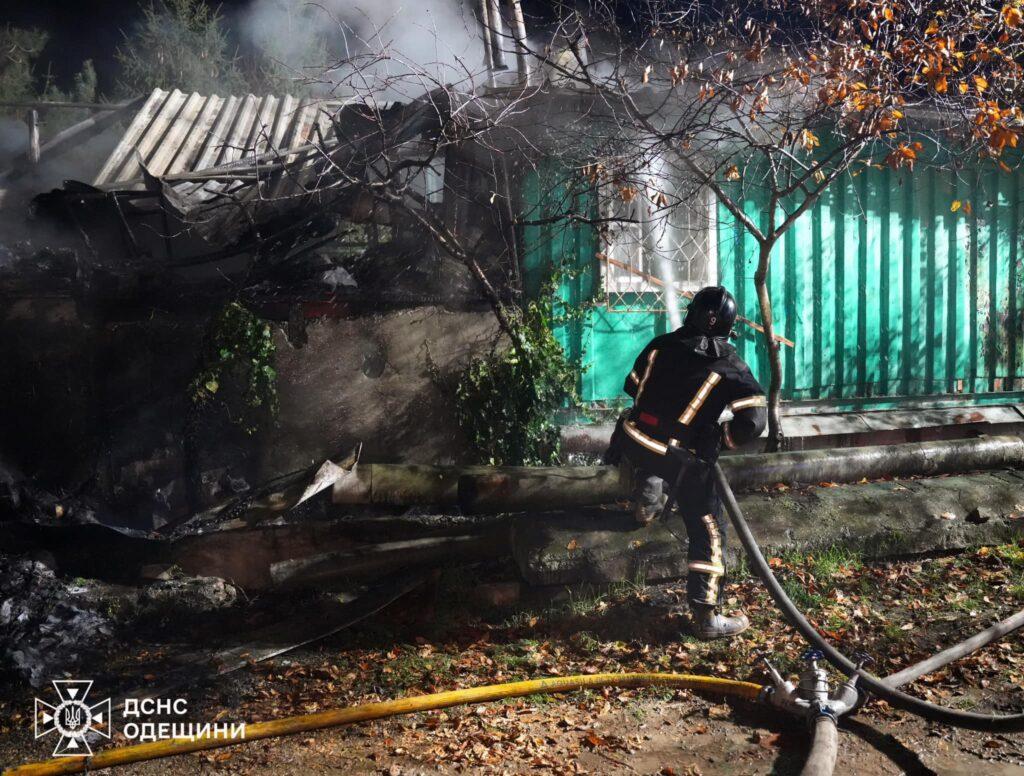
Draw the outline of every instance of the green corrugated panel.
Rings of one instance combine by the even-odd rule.
[[[929,167],[912,174],[868,167],[841,180],[782,238],[773,255],[770,283],[778,331],[796,341],[796,348],[783,347],[784,397],[791,399],[848,399],[878,396],[913,396],[1014,390],[1021,387],[1024,364],[1024,337],[1020,331],[1024,289],[1021,187],[1017,176],[985,171],[960,171],[955,175]],[[736,290],[743,314],[756,320],[759,316],[752,286],[757,247],[720,205],[719,257],[722,283]],[[762,380],[768,382],[767,365],[748,343],[740,348]],[[951,210],[956,200],[971,205]]]
[[[588,312],[581,320],[558,325],[554,333],[570,358],[579,359],[584,367],[579,388],[582,400],[589,402],[611,401],[621,396],[623,383],[639,350],[654,336],[666,331],[666,316],[661,313],[621,312],[598,307]],[[556,290],[556,298],[572,308],[590,297],[600,276],[600,270],[595,257],[599,249],[596,231],[590,225],[556,221],[548,224],[524,226],[522,232],[524,289],[528,296],[536,297],[542,285],[556,267],[584,271],[577,276],[564,279]],[[567,202],[571,201],[577,213],[596,212],[596,205],[589,194],[573,193],[568,170],[547,161],[526,174],[521,185],[521,210],[524,220],[542,220],[565,212]],[[563,309],[556,302],[555,315]]]
[[[533,299],[557,269],[567,270],[569,274],[555,291],[554,315],[559,316],[567,309],[574,309],[589,296],[594,282],[593,256],[596,251],[596,238],[591,227],[564,221],[526,225],[523,229],[523,265],[524,291]],[[564,169],[547,163],[526,175],[521,188],[521,210],[525,220],[542,221],[571,207],[585,213],[591,206],[588,196],[573,191]],[[571,320],[556,327],[555,335],[571,360],[583,360],[586,349],[586,322]]]
[[[770,282],[778,331],[796,342],[795,348],[782,347],[785,399],[843,399],[911,396],[1008,391],[1023,388],[1024,336],[1020,330],[1024,291],[1024,236],[1019,178],[986,168],[948,173],[923,167],[913,174],[868,166],[840,180],[784,236],[773,255]],[[580,391],[586,401],[608,401],[621,396],[622,381],[638,351],[668,326],[665,314],[616,312],[598,307],[577,324],[560,328],[559,336],[570,355],[581,357],[586,367]],[[525,226],[523,236],[526,288],[533,291],[551,266],[596,267],[596,232],[585,225]],[[719,206],[719,279],[734,292],[744,316],[760,319],[753,283],[758,245],[724,208]],[[568,193],[550,167],[527,176],[523,189],[524,206],[540,217],[562,211]],[[738,350],[766,385],[768,372],[762,338],[748,327],[739,326]],[[565,282],[558,295],[572,305],[587,296],[595,277],[586,275]],[[760,223],[764,220],[764,207],[752,197],[743,202],[745,212]],[[955,199],[971,205],[952,212]]]

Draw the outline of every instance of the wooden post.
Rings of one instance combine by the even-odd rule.
[[[371,504],[395,506],[422,504],[461,508],[465,514],[487,514],[552,511],[611,503],[629,497],[632,485],[629,474],[613,466],[498,467],[361,463],[331,484],[334,505]],[[784,483],[855,482],[865,478],[928,476],[985,469],[1020,468],[1024,463],[1024,439],[1008,435],[964,439],[767,454],[724,456],[720,464],[736,490],[747,490]]]
[[[146,99],[141,97],[135,100],[121,104],[115,109],[96,114],[59,132],[44,144],[39,144],[39,158],[45,155],[49,158],[53,158],[79,145],[108,128],[118,121],[124,113],[141,107]],[[13,180],[20,176],[31,165],[29,152],[18,156],[9,169],[0,171],[0,180]]]
[[[40,144],[39,121],[39,115],[37,110],[33,108],[28,111],[27,118],[29,137],[29,143],[28,160],[31,165],[37,165],[40,159]]]

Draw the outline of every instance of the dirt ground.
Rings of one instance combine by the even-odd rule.
[[[639,579],[604,590],[528,591],[511,601],[494,603],[513,592],[507,568],[447,571],[435,582],[352,629],[313,646],[172,693],[189,699],[189,721],[256,721],[450,689],[545,676],[612,671],[667,671],[766,681],[758,655],[767,653],[784,672],[797,670],[804,644],[776,616],[762,587],[739,570],[727,591],[729,606],[747,611],[755,627],[731,643],[700,643],[686,635],[683,591],[679,585],[645,585]],[[126,774],[506,773],[782,774],[799,773],[809,742],[802,722],[754,704],[661,689],[625,690],[607,689],[463,707],[265,741],[120,768]],[[813,558],[773,558],[772,564],[799,603],[846,652],[861,650],[875,658],[874,672],[885,675],[1024,607],[1024,547],[1011,545],[954,556],[866,564],[840,551]],[[844,722],[838,773],[1024,774],[1024,735],[991,735],[928,724],[876,701]],[[114,646],[93,665],[97,696],[140,680],[158,685],[167,654],[244,641],[244,629],[302,610],[302,600],[256,600],[232,613]],[[1024,708],[1024,639],[1015,635],[908,687],[912,694],[958,708],[1008,713]],[[5,680],[0,703],[0,764],[7,766],[48,757],[53,741],[32,739],[32,689]]]

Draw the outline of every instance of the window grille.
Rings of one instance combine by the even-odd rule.
[[[602,216],[608,220],[603,231],[603,249],[599,257],[602,264],[606,307],[613,312],[664,312],[666,308],[665,285],[673,282],[677,294],[694,291],[717,282],[717,250],[714,194],[704,188],[687,195],[673,191],[635,190],[607,185],[600,188]]]

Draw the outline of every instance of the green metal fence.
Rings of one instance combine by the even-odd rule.
[[[840,181],[784,237],[771,259],[770,286],[778,329],[797,344],[783,348],[784,398],[810,399],[906,396],[1003,391],[1020,388],[1022,359],[1020,241],[1020,185],[1018,176],[997,172],[923,170],[913,174],[869,167]],[[757,246],[744,230],[723,211],[720,222],[719,265],[721,282],[734,290],[744,314],[758,318],[753,282]],[[767,374],[764,345],[746,336],[739,343],[739,349],[758,374]],[[747,202],[747,212],[763,218],[756,202]]]
[[[894,171],[866,165],[858,174],[842,179],[783,236],[773,255],[769,281],[778,332],[793,340],[796,347],[783,347],[784,399],[848,399],[875,397],[915,397],[961,393],[982,394],[1024,389],[1024,335],[1022,323],[1024,283],[1020,176],[992,169]],[[587,366],[581,385],[583,399],[607,402],[621,395],[622,380],[636,354],[651,337],[667,329],[664,313],[620,313],[598,307],[560,332],[564,346]],[[543,267],[572,265],[584,271],[594,267],[598,244],[590,227],[573,225],[570,239],[553,232],[563,226],[526,227],[523,237],[527,279],[540,276]],[[743,315],[759,320],[753,281],[757,252],[755,241],[719,206],[718,234],[719,280],[736,294]],[[737,348],[766,385],[768,373],[764,346],[758,334],[741,325]],[[551,213],[551,184],[539,174],[527,177],[523,189],[524,205],[536,212]],[[593,287],[595,272],[583,271],[564,281],[559,295],[568,302],[586,297]],[[744,202],[745,211],[756,219],[764,218],[763,207],[752,198]]]

